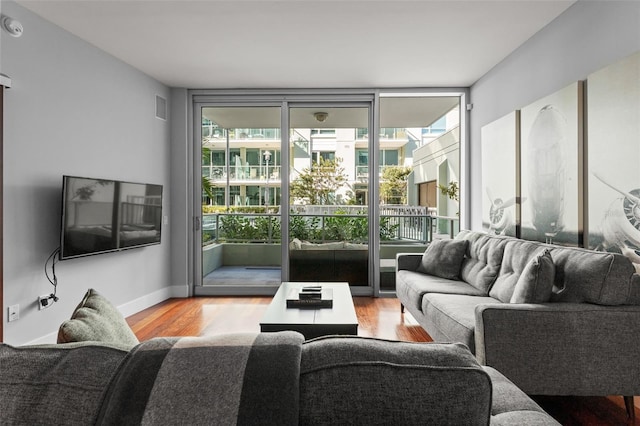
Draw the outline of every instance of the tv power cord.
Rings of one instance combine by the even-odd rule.
[[[57,277],[55,271],[55,265],[57,262],[57,257],[60,251],[60,247],[57,247],[51,254],[47,259],[44,267],[45,275],[54,288],[53,293],[48,295],[38,296],[38,304],[39,310],[46,309],[59,300],[56,294],[57,290]],[[49,273],[49,263],[50,264],[51,273]]]

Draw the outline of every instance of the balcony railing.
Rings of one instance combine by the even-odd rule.
[[[356,174],[357,178],[368,178],[369,176],[369,172],[370,166],[366,165],[361,165],[363,166],[356,166]],[[387,168],[394,167],[401,167],[397,165],[381,165],[379,166],[378,167],[378,176],[382,176],[383,171]]]
[[[250,165],[236,166],[234,165],[229,168],[230,173],[229,178],[234,181],[254,181],[258,180],[267,181],[267,174],[270,181],[280,181],[281,177],[281,166],[276,165],[267,167],[264,165]],[[212,182],[219,181],[226,181],[227,177],[227,166],[212,166],[202,166],[202,175],[209,178]]]
[[[203,214],[202,239],[204,244],[227,242],[242,243],[281,243],[281,227],[280,214],[215,213],[213,214]],[[333,241],[346,241],[356,243],[368,243],[368,217],[363,214],[290,214],[290,237],[317,243]],[[380,215],[380,244],[398,244],[409,243],[424,244],[433,240],[435,236],[453,238],[459,231],[459,222],[457,217],[448,217],[408,214]]]

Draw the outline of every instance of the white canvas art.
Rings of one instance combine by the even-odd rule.
[[[636,269],[640,270],[640,52],[635,54],[590,75],[587,81],[588,123],[588,233],[588,247],[595,249],[623,253],[636,264]]]
[[[581,191],[582,157],[582,82],[576,82],[523,108],[521,112],[521,154],[522,238],[566,245],[582,245],[582,227],[583,211]]]
[[[483,229],[490,234],[518,236],[519,222],[516,206],[518,198],[518,178],[517,156],[519,111],[514,111],[482,127],[481,132],[482,149]]]

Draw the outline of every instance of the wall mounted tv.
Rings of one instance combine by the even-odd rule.
[[[64,175],[63,179],[60,260],[111,252],[161,243],[162,205],[162,185],[127,182],[115,180],[70,176]]]

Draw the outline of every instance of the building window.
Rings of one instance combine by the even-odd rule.
[[[399,151],[397,150],[381,150],[380,155],[379,164],[382,165],[399,165]]]
[[[335,151],[315,151],[313,152],[312,153],[312,158],[314,163],[319,163],[321,159],[325,161],[335,161]]]
[[[317,135],[335,135],[335,129],[311,129],[311,134],[312,136]]]

